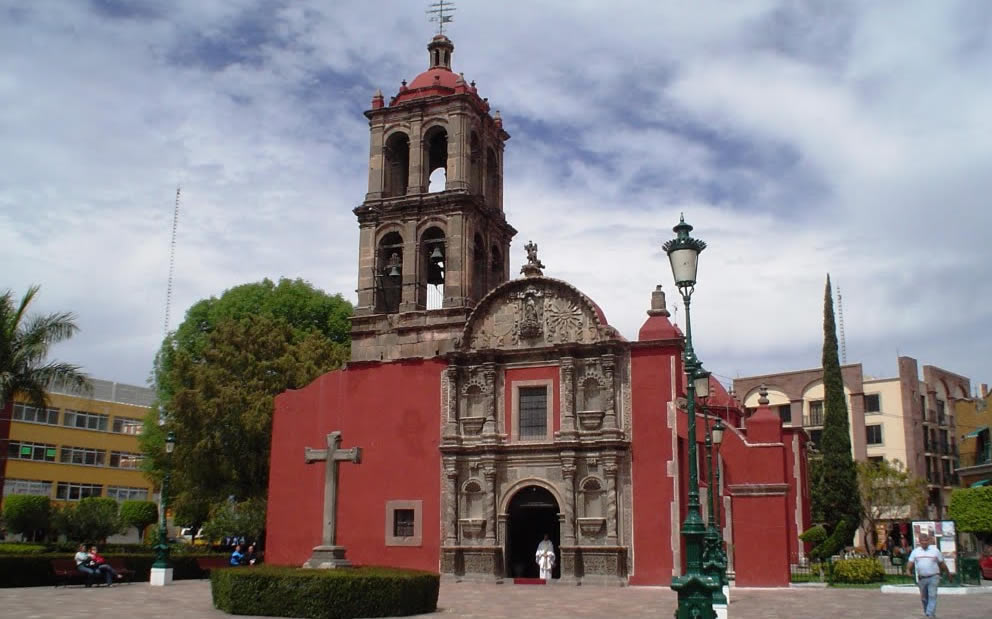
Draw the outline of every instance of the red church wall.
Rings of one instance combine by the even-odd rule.
[[[511,441],[516,440],[516,429],[513,424],[512,418],[514,406],[514,384],[529,381],[552,381],[552,388],[548,394],[552,399],[552,432],[560,432],[560,370],[558,366],[541,366],[529,368],[509,368],[505,369],[504,416],[504,426]]]
[[[681,363],[678,357],[679,349],[673,346],[635,347],[631,352],[632,429],[631,440],[633,496],[633,536],[634,546],[633,569],[628,581],[633,585],[669,585],[673,576],[671,508],[673,496],[672,478],[668,475],[667,464],[672,457],[671,434],[667,419],[667,407],[672,398],[672,362],[674,357],[677,376],[681,373]]]
[[[440,427],[440,376],[446,364],[438,360],[357,364],[324,375],[305,388],[277,395],[273,420],[267,528],[266,562],[283,565],[300,565],[309,558],[312,548],[320,543],[325,463],[304,464],[304,447],[325,448],[327,432],[342,431],[342,448],[362,447],[362,464],[341,463],[337,520],[337,543],[348,548],[347,558],[356,564],[397,566],[437,571],[439,567]],[[422,545],[415,547],[385,546],[386,501],[390,500],[422,500]]]

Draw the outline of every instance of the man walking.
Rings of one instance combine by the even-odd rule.
[[[948,572],[943,556],[938,548],[930,546],[930,539],[928,534],[924,533],[919,536],[919,545],[909,554],[908,565],[910,569],[915,571],[925,617],[936,617],[935,613],[940,572]]]

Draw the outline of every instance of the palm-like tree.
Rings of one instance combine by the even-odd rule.
[[[46,389],[53,383],[85,392],[91,390],[87,378],[76,365],[55,361],[47,361],[48,352],[53,345],[69,338],[78,331],[74,314],[65,312],[29,317],[26,312],[39,290],[40,286],[30,286],[18,305],[9,289],[0,296],[0,439],[9,438],[9,424],[12,415],[14,396],[20,395],[34,406],[44,409],[47,405]],[[6,440],[0,441],[0,485],[5,477],[7,447]]]

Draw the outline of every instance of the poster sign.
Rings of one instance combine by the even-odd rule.
[[[955,522],[947,519],[942,521],[913,521],[912,526],[914,548],[917,544],[920,536],[925,534],[931,539],[931,543],[937,547],[943,555],[949,572],[953,575],[957,575],[957,564],[958,554]]]

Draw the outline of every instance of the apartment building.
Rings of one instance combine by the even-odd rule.
[[[76,501],[89,496],[111,497],[120,501],[131,499],[153,500],[154,487],[139,469],[142,458],[137,438],[153,400],[152,389],[103,380],[91,379],[92,392],[85,395],[53,387],[48,393],[48,408],[40,409],[16,399],[11,413],[9,438],[4,448],[7,462],[2,495],[27,494],[48,496],[55,501]]]
[[[971,487],[992,485],[992,440],[990,440],[990,428],[992,428],[992,394],[986,384],[981,384],[980,396],[969,401],[963,400],[956,403],[955,414],[960,441],[957,473],[962,486]]]
[[[957,485],[958,435],[954,412],[956,402],[970,400],[970,379],[934,366],[923,365],[921,374],[917,359],[905,356],[897,358],[898,375],[890,378],[865,377],[861,363],[845,365],[841,368],[848,411],[853,455],[856,460],[899,460],[916,475],[927,479],[930,515],[935,518],[944,517],[952,488]],[[822,435],[824,394],[822,367],[734,379],[733,387],[749,411],[757,406],[759,385],[766,385],[772,407],[778,411],[785,425],[804,427],[817,446]]]

